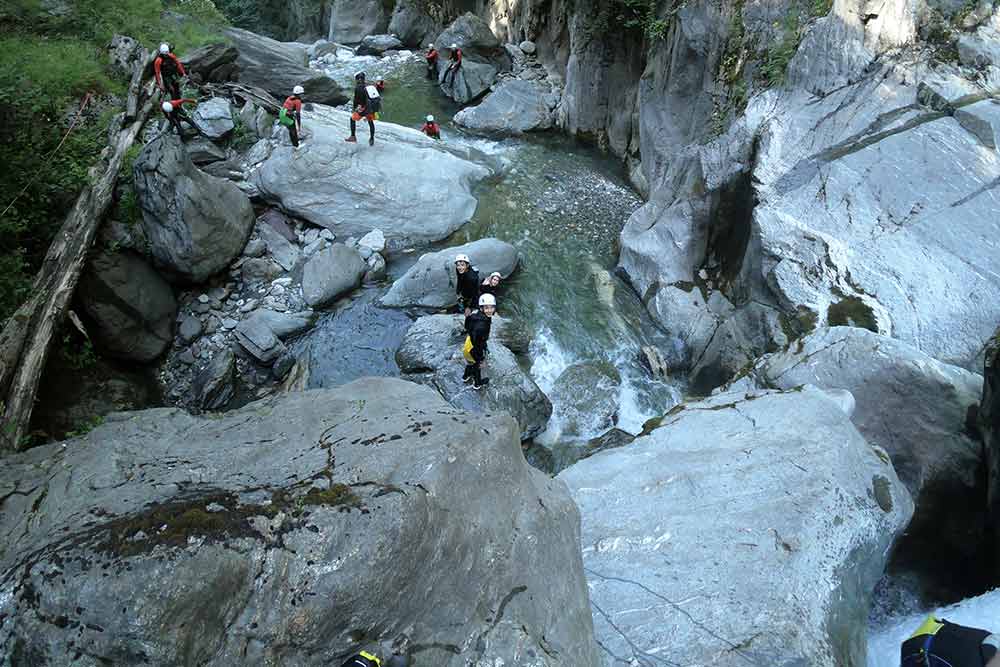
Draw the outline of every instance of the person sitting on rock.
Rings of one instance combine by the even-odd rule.
[[[466,366],[463,376],[463,381],[467,383],[471,382],[476,390],[481,389],[489,383],[489,378],[482,378],[482,363],[488,353],[488,343],[491,327],[491,319],[496,311],[496,298],[490,294],[483,294],[478,301],[479,308],[466,317],[464,326],[467,336],[463,351],[466,362]]]
[[[447,85],[449,73],[452,77],[452,85],[454,85],[455,77],[462,62],[462,51],[454,42],[450,47],[450,51],[449,64],[442,79],[442,85]]]
[[[480,286],[480,294],[492,294],[495,298],[500,283],[502,279],[502,275],[498,272],[492,272],[488,278],[484,280]]]
[[[164,115],[167,119],[171,128],[176,129],[178,135],[183,138],[183,129],[180,122],[183,120],[196,130],[199,134],[203,134],[202,130],[196,125],[191,117],[186,112],[183,108],[183,104],[188,103],[196,103],[196,100],[184,98],[161,102],[161,109]]]
[[[428,115],[425,122],[420,131],[432,138],[436,139],[440,139],[440,129],[434,120],[434,115]]]
[[[433,43],[428,45],[428,50],[425,55],[427,70],[427,78],[430,79],[436,78],[439,54]]]
[[[455,259],[456,275],[456,291],[461,307],[464,311],[465,316],[468,317],[476,306],[479,298],[479,275],[477,270],[472,267],[470,258],[465,254],[458,254]]]
[[[153,64],[155,78],[157,85],[165,96],[169,95],[172,100],[181,98],[181,88],[180,83],[181,77],[186,76],[186,71],[177,56],[171,52],[168,44],[164,43],[159,46],[159,52]]]
[[[304,89],[300,84],[293,88],[292,95],[286,98],[279,112],[279,122],[287,128],[290,140],[295,149],[298,149],[300,145],[302,100],[300,96],[304,93]]]
[[[901,646],[900,667],[1000,667],[1000,635],[993,634],[989,631],[960,625],[928,616],[922,625]]]
[[[375,86],[368,86],[365,81],[366,77],[365,72],[358,72],[355,76],[356,85],[354,92],[353,105],[354,109],[350,122],[350,135],[346,140],[347,142],[356,143],[356,122],[364,117],[368,123],[370,131],[369,145],[374,145],[375,128],[374,123],[378,109],[379,94]]]
[[[366,651],[362,651],[347,660],[341,667],[382,667],[383,661],[374,653]],[[386,662],[386,667],[408,667],[409,661],[406,656],[395,654]]]

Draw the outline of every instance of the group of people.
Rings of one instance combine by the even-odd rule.
[[[462,60],[462,51],[455,42],[448,49],[450,53],[449,60],[442,81],[442,85],[447,85],[450,76],[453,84],[457,73],[461,66]],[[440,55],[432,42],[428,47],[425,57],[427,68],[427,78],[437,79],[438,74],[438,63]]]
[[[171,50],[169,44],[163,43],[158,47],[158,52],[153,64],[155,82],[162,94],[161,110],[168,122],[170,128],[176,130],[177,134],[183,136],[181,121],[185,122],[199,133],[204,134],[182,106],[186,104],[195,104],[196,100],[182,97],[181,83],[187,74],[181,61]]]
[[[462,381],[472,384],[475,389],[481,389],[489,383],[489,378],[482,378],[482,364],[488,352],[488,342],[491,330],[491,321],[496,312],[496,294],[503,276],[498,272],[494,272],[481,282],[478,271],[474,268],[468,255],[459,253],[455,258],[456,278],[456,293],[459,303],[459,307],[465,314],[464,329],[466,336],[463,353],[466,363]]]

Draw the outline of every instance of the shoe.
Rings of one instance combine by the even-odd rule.
[[[346,137],[345,141],[351,143],[357,143],[357,140],[355,136],[351,136],[347,138]]]
[[[473,384],[473,388],[477,390],[481,390],[489,384],[489,378],[484,378],[477,384]]]
[[[469,384],[473,382],[474,378],[470,376],[465,376],[464,378],[463,376],[463,381],[465,384]]]
[[[369,145],[372,146],[374,145],[374,139],[372,136],[369,140]]]

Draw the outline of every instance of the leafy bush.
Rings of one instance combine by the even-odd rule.
[[[763,55],[760,70],[761,77],[766,85],[782,85],[785,81],[788,64],[796,52],[801,39],[801,34],[798,15],[791,11],[787,16],[783,28],[782,36],[779,43],[768,48]]]

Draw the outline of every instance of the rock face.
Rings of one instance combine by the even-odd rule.
[[[366,36],[384,32],[388,23],[382,0],[333,0],[331,10],[329,35],[328,39],[333,42],[348,44],[356,44],[363,41]]]
[[[368,130],[362,126],[358,130],[359,144],[344,142],[349,126],[349,113],[318,106],[303,113],[303,127],[313,135],[297,153],[282,141],[250,176],[264,199],[277,204],[290,213],[331,230],[339,237],[360,236],[374,229],[381,229],[387,238],[423,242],[439,240],[448,236],[472,217],[478,203],[471,193],[475,183],[491,174],[491,169],[450,152],[448,148],[412,129],[381,122],[377,125],[375,147],[364,144]]]
[[[519,366],[513,353],[498,340],[499,336],[492,336],[488,345],[489,354],[483,368],[483,377],[488,377],[490,382],[485,389],[478,391],[463,383],[462,376],[465,364],[461,349],[466,336],[463,329],[464,316],[459,315],[433,315],[420,318],[410,327],[396,355],[396,362],[409,379],[432,386],[452,405],[477,413],[500,411],[510,414],[517,420],[522,439],[528,439],[544,430],[552,411],[551,403],[534,382]]]
[[[217,43],[201,47],[185,54],[182,61],[190,76],[195,77],[204,82],[221,82],[228,81],[238,76],[239,69],[236,63],[239,53],[235,47],[224,43]]]
[[[1000,328],[994,334],[987,346],[982,399],[979,412],[979,425],[985,447],[988,477],[988,506],[991,538],[995,549],[1000,548]],[[993,572],[1000,572],[1000,562],[994,562]]]
[[[263,88],[280,100],[284,100],[295,85],[302,85],[305,90],[302,100],[322,104],[337,105],[348,101],[348,97],[334,80],[307,67],[307,52],[305,46],[293,43],[284,43],[241,29],[227,28],[224,33],[235,44],[239,54],[237,61],[240,82]]]
[[[140,256],[129,251],[123,250],[115,253],[101,252],[90,260],[79,284],[77,295],[90,322],[88,330],[101,351],[116,358],[143,363],[151,362],[161,355],[172,340],[177,306],[171,286]]]
[[[226,349],[217,354],[208,365],[194,380],[193,389],[197,397],[197,403],[201,409],[210,411],[223,410],[233,397],[234,393],[233,375],[235,367],[235,356],[231,350]]]
[[[408,47],[419,47],[429,42],[440,30],[438,23],[424,12],[424,5],[418,0],[397,0],[388,28],[389,33],[397,35],[403,44]]]
[[[568,438],[593,437],[612,428],[616,424],[621,384],[621,377],[613,365],[597,362],[590,362],[571,365],[557,378],[550,393],[550,399],[560,408],[553,414],[553,424],[559,424],[558,433],[552,435],[557,438],[564,437]]]
[[[464,127],[485,133],[508,134],[521,134],[532,131],[550,129],[554,123],[554,110],[558,102],[558,96],[553,94],[548,87],[537,82],[512,79],[502,81],[495,90],[479,105],[461,110],[454,117],[455,123]]]
[[[144,228],[155,265],[173,281],[184,283],[197,283],[222,270],[241,252],[253,227],[255,216],[248,198],[234,184],[204,174],[192,164],[183,147],[173,135],[164,135],[145,145],[132,167],[137,198],[142,211]]]
[[[468,664],[598,665],[579,550],[578,514],[563,484],[527,466],[520,452],[517,426],[507,416],[474,417],[450,407],[430,389],[393,379],[365,379],[337,389],[288,394],[207,420],[171,408],[119,415],[66,448],[48,445],[5,459],[0,478],[5,499],[0,524],[9,539],[0,554],[0,648],[30,664],[69,664],[80,651],[91,661],[120,664],[338,664],[358,650],[386,641],[402,652],[419,651],[420,660],[455,667]]]
[[[356,49],[356,55],[371,55],[380,56],[389,50],[400,49],[404,46],[401,41],[393,35],[383,34],[377,35],[369,35],[364,38]]]
[[[208,100],[199,103],[192,115],[195,124],[210,140],[217,140],[223,138],[233,130],[235,126],[229,101],[220,97],[213,97]]]
[[[305,265],[303,276],[303,295],[309,306],[314,307],[329,304],[342,294],[359,286],[362,278],[367,270],[367,265],[356,250],[338,243],[323,251],[316,253]]]
[[[558,477],[568,484],[581,511],[583,550],[598,641],[606,653],[604,664],[640,662],[648,655],[667,655],[672,665],[863,665],[869,594],[881,576],[889,547],[908,522],[913,504],[889,463],[865,442],[836,403],[817,389],[754,395],[728,394],[674,408],[651,433],[622,448],[603,451],[564,470]]]
[[[141,56],[142,45],[131,37],[115,34],[107,46],[108,56],[112,70],[120,77],[129,79]]]
[[[394,307],[407,307],[444,308],[457,304],[454,259],[457,254],[465,254],[469,256],[481,279],[485,279],[494,271],[500,272],[505,279],[514,272],[519,260],[518,252],[511,244],[492,238],[487,238],[437,252],[424,254],[403,276],[396,280],[381,301],[383,305]]]

